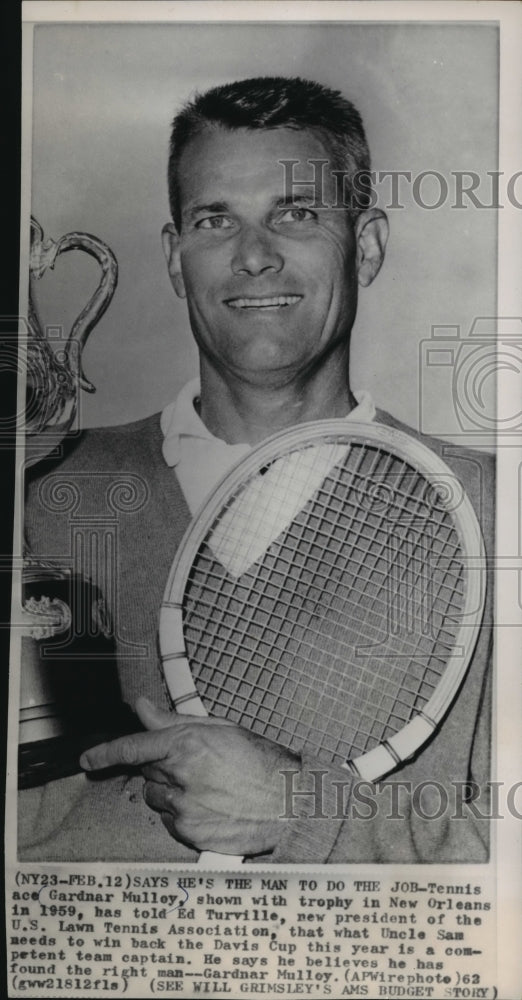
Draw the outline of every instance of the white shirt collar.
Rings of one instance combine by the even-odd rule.
[[[161,426],[164,436],[162,450],[165,461],[171,467],[176,467],[176,475],[192,515],[196,512],[217,484],[236,463],[251,451],[249,443],[229,444],[211,434],[195,410],[194,401],[200,393],[199,379],[194,379],[184,386],[176,400],[165,408],[161,416]],[[346,419],[366,422],[374,420],[375,408],[368,392],[354,392],[358,405],[348,414]]]
[[[240,457],[239,450],[246,454],[251,447],[247,444],[230,445],[211,434],[197,413],[193,403],[200,394],[200,382],[198,378],[193,378],[181,389],[175,401],[167,405],[161,415],[161,427],[164,437],[162,450],[165,461],[170,466],[177,466],[181,458],[180,442],[182,438],[200,439],[213,442],[217,445],[231,450],[235,449]],[[373,401],[369,392],[362,390],[353,393],[358,405],[347,414],[346,419],[361,422],[370,422],[374,420],[376,411]]]
[[[194,378],[184,385],[174,402],[168,404],[162,412],[160,421],[164,439],[162,449],[165,460],[169,466],[176,466],[180,460],[179,439],[185,437],[219,440],[210,433],[196,411],[194,402],[200,394],[200,382],[198,378]]]

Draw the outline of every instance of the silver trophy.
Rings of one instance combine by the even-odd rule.
[[[87,233],[71,232],[57,240],[44,239],[43,227],[32,217],[31,230],[28,335],[26,349],[25,466],[30,467],[55,454],[59,460],[61,448],[75,421],[80,389],[93,393],[95,388],[82,371],[82,352],[89,335],[108,307],[117,285],[118,267],[114,254],[102,241]],[[91,688],[93,703],[102,691],[95,692],[90,682],[91,662],[87,647],[72,671],[70,664],[59,664],[53,656],[53,640],[70,632],[76,603],[88,604],[90,616],[96,618],[98,642],[110,644],[110,629],[102,597],[89,582],[77,578],[70,567],[61,568],[32,553],[26,541],[22,575],[22,668],[21,672],[19,782],[22,788],[77,771],[78,746],[70,734],[86,716],[85,710]],[[67,338],[57,349],[43,331],[34,304],[33,283],[54,268],[58,255],[71,250],[80,250],[93,256],[101,267],[101,277],[97,288],[74,322]],[[115,670],[105,668],[104,674],[113,696],[117,698]]]

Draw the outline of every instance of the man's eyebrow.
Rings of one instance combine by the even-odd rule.
[[[314,203],[316,199],[314,186],[310,185],[310,193],[290,194],[287,195],[282,198],[277,198],[276,203],[278,208],[282,208],[288,206],[297,206],[301,205],[308,206]]]
[[[280,208],[296,206],[307,206],[312,205],[315,201],[315,188],[310,184],[310,193],[288,194],[282,197],[275,194],[272,200],[274,207]],[[205,214],[212,214],[229,213],[231,210],[228,203],[216,201],[216,202],[196,204],[190,206],[183,212],[183,216],[189,220]]]
[[[191,205],[184,213],[188,218],[193,218],[203,213],[215,214],[220,213],[224,213],[230,211],[229,206],[224,202],[215,202],[211,203]]]

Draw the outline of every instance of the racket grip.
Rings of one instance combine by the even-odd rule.
[[[233,869],[242,864],[244,860],[242,856],[225,855],[210,851],[203,851],[198,860],[198,864],[205,866],[208,870],[225,869]]]

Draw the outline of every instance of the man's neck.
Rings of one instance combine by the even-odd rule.
[[[288,384],[251,384],[240,379],[226,377],[201,360],[201,395],[199,413],[208,430],[214,435],[230,444],[247,443],[254,445],[276,432],[307,421],[345,417],[357,404],[349,386],[347,372],[340,372],[337,366],[330,372],[327,367],[299,383],[294,380]]]

